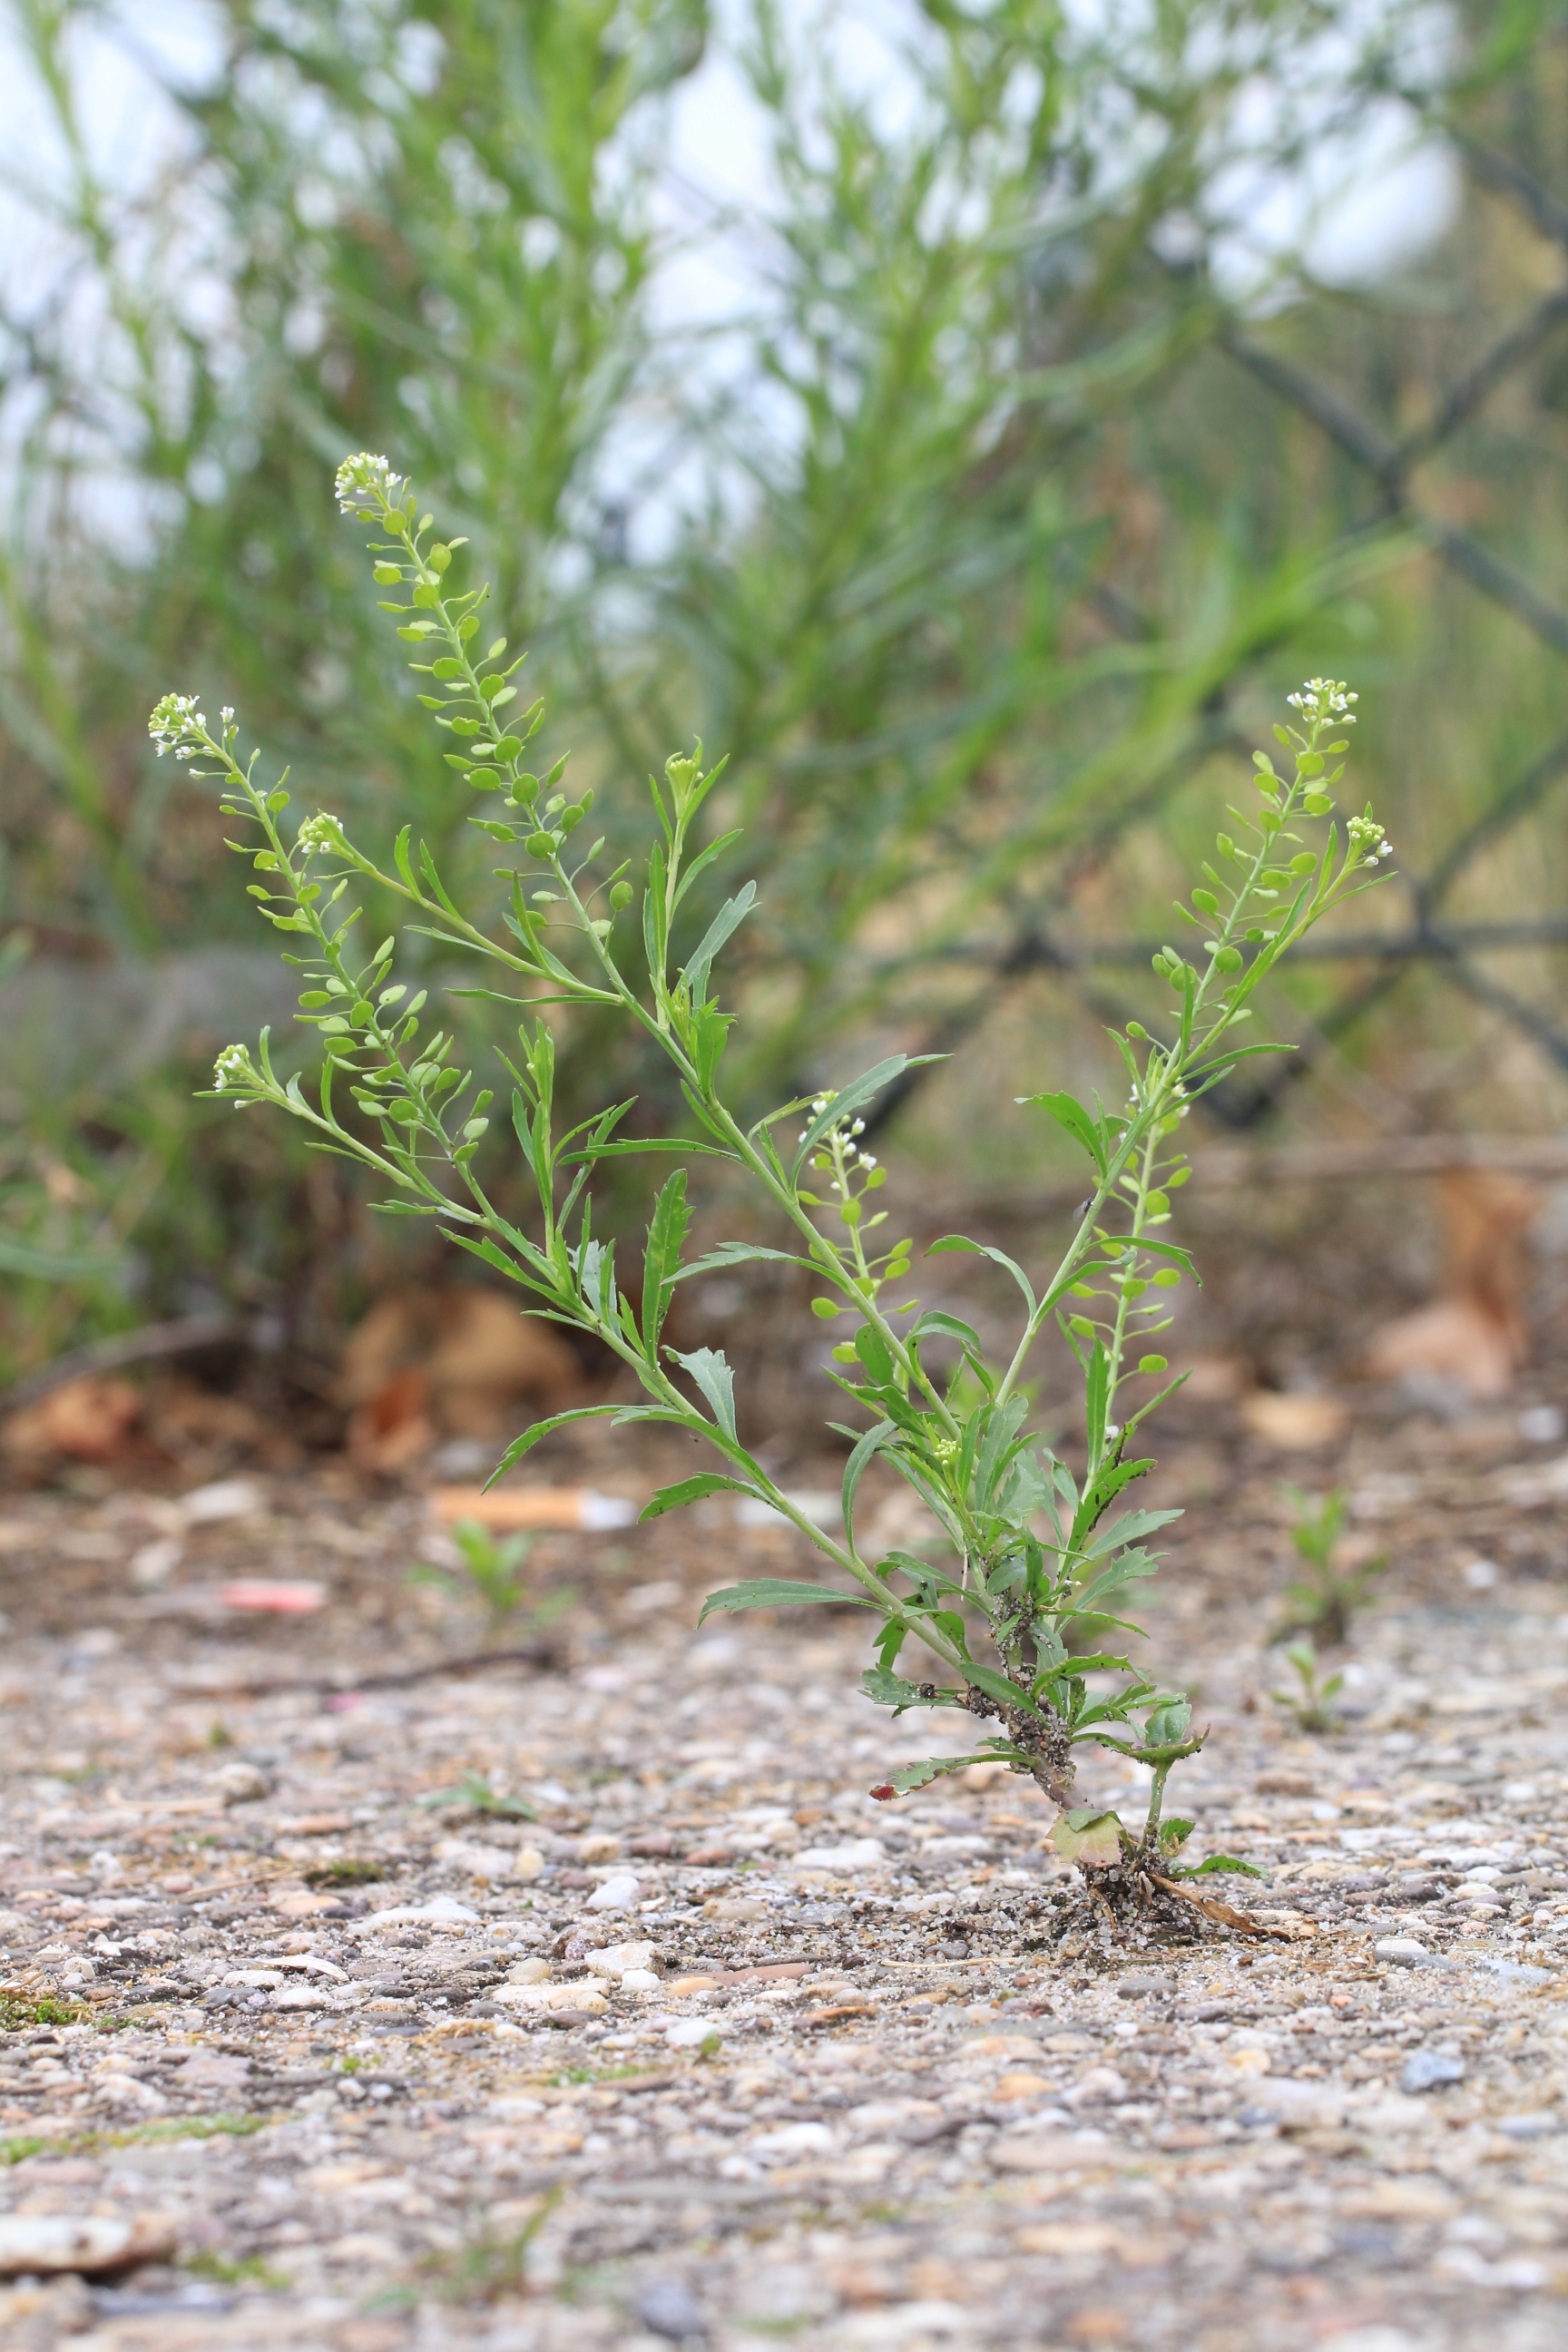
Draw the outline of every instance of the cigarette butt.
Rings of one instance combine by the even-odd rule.
[[[503,1489],[488,1492],[478,1487],[446,1486],[431,1489],[430,1500],[433,1515],[441,1526],[469,1518],[492,1530],[568,1529],[600,1531],[629,1526],[637,1517],[637,1506],[625,1498],[603,1495],[590,1488],[568,1487]]]

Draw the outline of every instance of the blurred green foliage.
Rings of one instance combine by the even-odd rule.
[[[696,734],[731,761],[713,816],[764,845],[762,915],[747,942],[744,1087],[758,1099],[834,1076],[852,1031],[942,1046],[970,1035],[994,962],[1046,1056],[1099,1050],[1058,950],[1092,935],[1105,876],[1141,897],[1157,939],[1192,806],[1271,697],[1303,671],[1352,667],[1367,686],[1361,753],[1404,860],[1419,869],[1564,719],[1563,679],[1540,643],[1438,569],[1420,531],[1225,347],[1236,326],[1337,384],[1394,435],[1563,270],[1561,238],[1472,179],[1446,233],[1373,286],[1324,284],[1286,247],[1242,257],[1252,213],[1389,120],[1491,143],[1551,188],[1568,102],[1559,9],[1540,0],[1436,15],[1413,0],[1179,0],[1070,12],[1044,0],[911,5],[896,91],[850,74],[803,12],[753,0],[726,21],[731,81],[683,116],[719,48],[700,0],[215,0],[212,41],[193,62],[89,0],[9,0],[10,34],[40,95],[39,163],[26,186],[43,256],[0,316],[7,506],[0,545],[1,911],[19,969],[0,977],[0,1245],[43,1255],[11,1288],[0,1353],[16,1370],[79,1336],[217,1294],[325,1333],[374,1267],[350,1180],[189,1097],[207,1056],[275,1008],[241,886],[173,765],[148,756],[144,712],[170,687],[237,706],[247,739],[295,763],[296,801],[416,825],[458,875],[477,852],[464,785],[434,758],[329,493],[346,450],[385,450],[461,530],[549,709],[545,757],[567,747],[629,852],[648,823],[640,777]],[[1426,503],[1472,525],[1552,593],[1561,572],[1564,345],[1548,335],[1420,471]],[[123,42],[169,129],[151,164],[119,177],[96,143],[79,65],[86,38]],[[705,211],[670,159],[731,90],[761,150],[766,200]],[[1534,824],[1470,870],[1458,908],[1561,905],[1562,851]],[[1298,1033],[1330,1003],[1333,979],[1313,967],[1279,1013]],[[1436,1054],[1442,1023],[1407,995],[1399,1043]],[[1445,1044],[1429,1096],[1440,1108],[1476,1077]],[[964,1069],[954,1069],[928,1148],[962,1130]],[[746,268],[723,317],[679,289]],[[1415,711],[1436,764],[1405,751]]]

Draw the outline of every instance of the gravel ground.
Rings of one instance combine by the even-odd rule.
[[[1190,1503],[1154,1624],[1161,1664],[1195,1690],[1213,1737],[1179,1784],[1200,1851],[1239,1850],[1268,1874],[1242,1895],[1268,1933],[1118,1943],[1094,1927],[1026,1784],[977,1773],[880,1805],[868,1788],[930,1742],[930,1723],[889,1727],[854,1695],[863,1630],[838,1611],[694,1626],[696,1596],[741,1568],[800,1570],[793,1541],[710,1516],[541,1545],[532,1570],[570,1596],[548,1629],[557,1663],[424,1672],[478,1640],[459,1604],[405,1581],[424,1524],[417,1496],[367,1498],[325,1475],[256,1486],[222,1518],[159,1496],[18,1496],[0,1523],[5,1806],[0,1859],[0,2343],[96,2352],[729,2347],[1089,2347],[1354,2352],[1548,2352],[1568,2331],[1568,1797],[1557,1727],[1568,1679],[1563,1533],[1568,1468],[1502,1418],[1454,1429],[1416,1422],[1352,1441],[1343,1460],[1359,1548],[1390,1551],[1380,1601],[1356,1624],[1339,1732],[1310,1738],[1268,1700],[1285,1668],[1268,1641],[1286,1557],[1279,1465],[1237,1443],[1179,1447],[1162,1482]],[[329,1605],[295,1621],[225,1611],[216,1589],[239,1575],[317,1579]],[[556,1473],[646,1493],[656,1465],[577,1453]],[[1085,1798],[1136,1795],[1110,1758],[1085,1769]]]

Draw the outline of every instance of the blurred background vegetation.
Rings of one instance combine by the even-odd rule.
[[[384,450],[471,551],[549,709],[547,730],[633,851],[647,821],[642,774],[696,735],[731,761],[717,816],[748,829],[714,890],[756,872],[763,908],[735,964],[746,1092],[759,1104],[831,1079],[892,1042],[953,1056],[894,1109],[885,1144],[917,1181],[985,1194],[1048,1181],[1055,1163],[1010,1100],[1029,1086],[1106,1078],[1103,1012],[1138,1008],[1172,896],[1283,694],[1307,671],[1348,676],[1363,697],[1354,774],[1394,836],[1402,878],[1357,911],[1352,952],[1299,965],[1269,1010],[1303,1051],[1288,1092],[1268,1066],[1212,1107],[1234,1132],[1542,1131],[1561,1125],[1568,641],[1568,11],[1545,0],[913,0],[817,8],[697,0],[203,0],[201,6],[5,0],[6,69],[30,134],[9,142],[0,341],[0,1378],[18,1378],[75,1343],[169,1317],[237,1312],[272,1346],[321,1356],[416,1242],[367,1216],[352,1172],[196,1096],[216,1047],[270,1019],[286,1039],[292,997],[207,800],[147,745],[145,712],[171,687],[237,706],[246,738],[374,842],[411,820],[457,872],[485,873],[465,788],[440,761],[330,482],[346,451]],[[564,1058],[586,1102],[639,1086],[648,1125],[668,1115],[624,1040],[583,1033]]]

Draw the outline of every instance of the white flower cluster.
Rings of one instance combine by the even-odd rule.
[[[214,1067],[214,1090],[221,1093],[237,1086],[255,1082],[257,1076],[247,1047],[238,1044],[226,1046],[217,1056]]]
[[[342,855],[348,845],[341,820],[331,813],[321,812],[301,823],[296,840],[296,848],[301,858],[307,859],[317,854]]]
[[[1347,692],[1343,682],[1314,677],[1308,680],[1300,690],[1287,697],[1288,704],[1297,709],[1310,720],[1331,719],[1345,725],[1354,725],[1355,719],[1351,708],[1360,698],[1355,692]]]
[[[859,1149],[854,1139],[865,1131],[864,1118],[857,1118],[849,1122],[838,1122],[819,1139],[820,1144],[831,1148],[837,1143],[842,1146],[847,1167],[857,1165],[865,1170],[874,1169],[878,1163],[874,1156]],[[814,1099],[810,1107],[815,1117],[827,1110],[836,1097],[831,1091]],[[801,1131],[797,1139],[804,1142],[809,1131],[809,1128]]]
[[[159,758],[171,750],[178,760],[189,760],[205,748],[203,740],[207,722],[195,697],[170,693],[162,698],[149,718],[149,734],[156,746]],[[233,713],[226,711],[226,724]]]
[[[1352,859],[1361,864],[1375,866],[1382,857],[1393,856],[1392,845],[1384,835],[1380,822],[1370,815],[1349,818],[1347,826],[1349,852]]]
[[[335,494],[341,509],[346,512],[361,509],[367,502],[395,504],[403,488],[403,478],[394,473],[385,457],[363,451],[342,461],[335,478]]]

